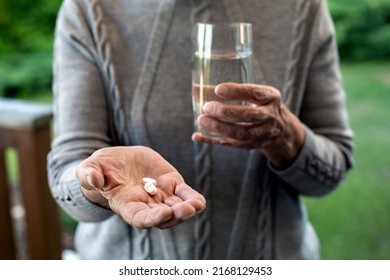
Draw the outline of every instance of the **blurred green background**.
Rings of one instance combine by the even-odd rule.
[[[348,97],[348,106],[352,128],[355,134],[355,167],[336,191],[327,196],[319,198],[304,198],[309,210],[310,217],[319,235],[322,246],[322,259],[390,259],[390,120],[388,115],[390,102],[390,0],[329,0],[328,4],[335,23],[345,86]],[[52,54],[53,32],[56,15],[62,0],[37,0],[33,3],[29,0],[0,0],[0,96],[44,102],[52,102],[51,84],[52,78]],[[17,178],[17,167],[15,154],[11,149],[7,154],[8,165],[13,179]],[[76,223],[62,212],[64,229],[73,229]]]

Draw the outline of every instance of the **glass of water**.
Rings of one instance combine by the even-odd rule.
[[[197,120],[202,113],[204,104],[210,101],[217,101],[231,104],[246,105],[246,101],[234,100],[226,101],[216,96],[214,92],[216,86],[221,83],[225,82],[248,83],[252,83],[252,27],[250,23],[207,24],[199,23],[194,27],[193,38],[192,81],[192,99],[194,115],[195,127],[197,131],[205,135],[215,137],[222,136],[216,133],[206,131],[198,125]]]

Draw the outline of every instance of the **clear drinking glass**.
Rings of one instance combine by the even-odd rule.
[[[232,101],[223,100],[217,97],[214,92],[215,87],[219,84],[225,82],[248,83],[252,83],[252,27],[250,23],[207,24],[199,23],[194,27],[193,37],[194,41],[193,59],[192,62],[192,99],[195,125],[195,129],[205,135],[216,137],[222,136],[216,133],[206,131],[201,127],[197,123],[198,116],[202,114],[204,104],[210,101],[217,101],[232,104],[246,105],[246,102],[238,100]]]

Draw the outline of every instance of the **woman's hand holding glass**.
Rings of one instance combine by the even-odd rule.
[[[259,148],[277,168],[283,168],[287,166],[296,158],[304,143],[305,133],[304,127],[298,119],[283,103],[280,92],[275,88],[269,86],[250,84],[228,83],[222,83],[216,87],[215,94],[219,97],[228,100],[246,100],[250,105],[231,105],[216,101],[211,101],[206,103],[203,108],[203,114],[198,117],[198,124],[206,130],[221,135],[225,137],[210,137],[195,131],[192,137],[194,141],[225,145],[248,149]]]

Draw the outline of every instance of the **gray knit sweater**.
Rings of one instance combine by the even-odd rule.
[[[338,62],[334,31],[325,0],[229,0],[213,1],[191,0],[65,0],[59,13],[56,30],[54,72],[54,90],[55,136],[48,159],[48,168],[51,191],[58,204],[79,222],[76,234],[76,247],[81,257],[88,259],[319,259],[319,243],[300,196],[322,196],[335,189],[351,166],[353,145]],[[224,22],[243,21],[252,23],[254,35],[254,83],[271,85],[282,92],[283,100],[305,125],[306,137],[304,146],[295,162],[285,170],[276,170],[258,150],[246,150],[215,145],[198,144],[192,143],[193,121],[191,98],[191,29],[196,21]],[[113,212],[89,202],[82,194],[74,172],[77,164],[98,149],[115,145],[142,145],[152,147],[180,171],[188,184],[207,197],[207,207],[204,212],[170,229],[155,229],[143,230],[132,228]]]

